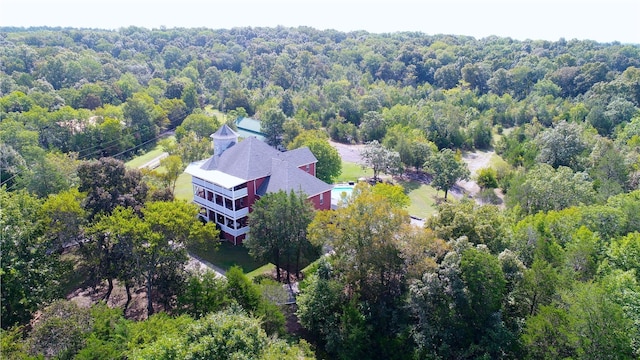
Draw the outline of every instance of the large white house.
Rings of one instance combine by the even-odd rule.
[[[210,158],[190,164],[185,171],[192,176],[194,202],[201,207],[200,217],[208,221],[214,221],[219,227],[225,239],[237,245],[245,239],[249,230],[248,215],[254,202],[267,193],[283,190],[287,192],[292,190],[305,193],[316,209],[329,210],[331,205],[331,185],[325,183],[315,176],[315,168],[317,160],[310,150],[306,147],[284,152],[280,152],[254,137],[248,137],[239,142],[237,133],[225,124],[211,136],[213,140],[214,154]]]

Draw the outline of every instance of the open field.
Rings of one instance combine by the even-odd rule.
[[[401,181],[400,183],[404,188],[411,201],[409,206],[407,209],[410,215],[425,219],[431,216],[437,212],[436,205],[436,198],[437,192],[433,187],[416,181]],[[443,196],[443,193],[439,194]]]
[[[340,176],[334,181],[337,183],[342,183],[352,181],[356,181],[362,177],[369,177],[373,176],[373,172],[370,168],[364,169],[360,165],[355,163],[349,162],[342,160],[342,172]]]
[[[184,200],[189,202],[193,200],[193,194],[191,181],[192,179],[191,175],[186,173],[182,173],[177,180],[174,195],[177,200]]]

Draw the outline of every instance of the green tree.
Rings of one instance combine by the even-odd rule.
[[[284,334],[284,327],[285,321],[284,314],[278,306],[262,295],[259,285],[255,284],[245,275],[240,267],[234,266],[226,273],[228,297],[234,300],[246,311],[254,316],[262,318],[262,327],[269,335],[278,334]]]
[[[92,329],[92,318],[89,310],[78,307],[75,302],[64,300],[57,300],[44,309],[41,316],[34,326],[27,341],[29,345],[29,352],[33,355],[40,355],[46,358],[72,358],[84,345],[86,338]]]
[[[301,325],[310,332],[311,336],[321,342],[328,351],[334,352],[337,345],[336,332],[338,328],[339,317],[345,298],[343,291],[343,285],[337,281],[331,279],[331,265],[323,258],[321,258],[317,271],[304,280],[304,288],[296,299],[297,306],[298,308],[296,314]]]
[[[224,278],[212,271],[208,270],[206,271],[195,271],[191,273],[187,279],[184,287],[177,299],[177,310],[182,313],[185,313],[196,319],[200,318],[211,312],[216,312],[222,310],[229,302],[227,295],[227,284]]]
[[[505,224],[506,220],[504,216],[498,207],[493,205],[478,205],[474,200],[468,199],[463,199],[458,202],[441,204],[439,208],[438,214],[428,219],[425,225],[428,228],[432,229],[439,238],[447,240],[454,240],[464,236],[473,244],[485,244],[495,255],[501,252],[508,246],[508,228]]]
[[[313,359],[313,353],[304,343],[291,345],[281,340],[270,338],[260,326],[260,322],[258,318],[248,316],[240,311],[228,310],[222,312],[212,313],[196,321],[188,322],[182,321],[176,326],[172,324],[172,319],[163,319],[165,331],[139,348],[133,350],[129,357],[133,359],[268,359],[283,359],[287,360],[302,359]]]
[[[462,238],[452,242],[452,249],[444,258],[435,271],[426,273],[411,288],[409,294],[409,308],[417,320],[413,325],[412,331],[417,347],[417,356],[422,357],[434,356],[444,358],[497,358],[503,356],[515,355],[513,334],[505,326],[501,312],[506,292],[506,282],[501,264],[497,258],[481,248],[475,248]]]
[[[397,152],[389,150],[380,144],[378,141],[374,140],[366,145],[364,149],[361,152],[361,156],[363,160],[362,168],[368,167],[373,170],[374,180],[378,179],[378,175],[382,172],[389,174],[396,174],[400,173],[401,164],[399,155]]]
[[[92,217],[100,213],[109,214],[115,207],[120,206],[130,207],[139,210],[144,202],[148,191],[147,185],[142,181],[142,177],[140,172],[136,170],[127,169],[122,161],[111,158],[101,158],[101,159],[81,164],[78,168],[78,175],[80,180],[79,191],[86,192],[87,196],[82,204]]]
[[[630,270],[635,271],[637,278],[640,282],[640,233],[634,232],[615,240],[610,243],[607,253],[608,263],[615,268],[625,271],[629,271]]]
[[[193,112],[193,110],[200,107],[200,104],[198,100],[198,95],[195,86],[192,84],[186,86],[182,94],[181,100],[185,103],[189,113]]]
[[[46,228],[43,220],[40,216],[42,203],[24,191],[8,192],[5,187],[0,187],[0,250],[1,261],[0,280],[2,284],[1,289],[1,328],[6,329],[18,324],[26,324],[35,310],[52,300],[62,296],[62,283],[70,270],[67,264],[61,260],[57,252],[53,251],[56,247],[51,243],[51,239],[43,236]]]
[[[149,95],[142,93],[135,93],[124,105],[123,109],[125,118],[129,126],[137,144],[143,144],[156,138],[160,129],[164,127],[166,118],[161,108],[155,104],[153,100]]]
[[[536,160],[550,165],[556,168],[563,166],[569,167],[575,170],[579,170],[581,166],[581,160],[580,156],[587,146],[582,137],[582,131],[577,123],[569,123],[563,120],[553,128],[545,130],[536,137],[535,141],[540,149],[539,153]]]
[[[327,183],[332,183],[335,178],[341,174],[342,168],[342,161],[337,150],[330,145],[324,133],[317,131],[305,131],[299,135],[289,144],[288,149],[291,150],[305,146],[309,148],[318,161],[316,164],[316,176],[320,179]]]
[[[467,179],[470,173],[465,163],[460,160],[452,150],[448,149],[442,149],[439,153],[435,154],[429,159],[425,165],[433,176],[432,185],[437,189],[445,192],[444,200],[446,201],[449,189],[459,180]]]
[[[364,183],[356,186],[348,204],[334,211],[318,212],[309,227],[309,240],[318,245],[323,244],[331,247],[335,252],[330,259],[341,287],[347,297],[339,312],[327,326],[336,326],[330,334],[336,335],[334,347],[344,350],[344,357],[355,356],[371,357],[378,356],[387,358],[397,356],[404,345],[403,339],[398,329],[402,327],[401,320],[405,314],[401,299],[406,287],[406,271],[399,247],[398,231],[408,225],[409,219],[405,211],[391,204],[385,197],[374,193],[370,186]],[[368,329],[376,329],[373,333]]]
[[[166,113],[169,123],[170,128],[174,128],[182,123],[190,112],[190,111],[184,101],[179,99],[163,99],[159,104],[160,108]]]
[[[476,177],[476,180],[479,186],[484,189],[492,189],[498,187],[497,177],[497,173],[495,169],[491,168],[483,168],[478,170]]]
[[[551,306],[541,306],[539,313],[527,319],[525,328],[521,336],[521,340],[527,350],[527,358],[532,359],[553,359],[568,358],[575,353],[575,335],[571,333],[569,317],[566,310]]]
[[[633,358],[633,352],[631,344],[631,335],[628,330],[631,326],[630,320],[624,317],[622,306],[611,300],[611,295],[600,283],[576,283],[572,291],[564,294],[563,301],[567,304],[572,331],[575,335],[576,341],[576,355],[586,359],[627,359]]]
[[[78,243],[82,238],[84,226],[86,222],[86,211],[82,208],[81,203],[83,196],[75,189],[71,189],[54,195],[49,195],[43,204],[41,210],[40,215],[46,227],[46,235],[50,240],[55,249],[60,251],[64,248]]]
[[[372,191],[375,194],[380,195],[386,199],[395,207],[401,208],[405,208],[410,205],[410,198],[405,193],[405,189],[400,185],[393,185],[385,183],[379,183],[373,186]]]
[[[594,199],[592,186],[586,174],[580,172],[574,173],[569,167],[561,167],[554,169],[548,164],[539,164],[526,173],[516,177],[511,183],[507,197],[507,205],[512,206],[519,205],[521,210],[526,214],[534,214],[540,211],[558,210],[581,204],[590,204]]]
[[[209,140],[209,138],[220,126],[218,119],[214,116],[209,116],[203,113],[193,113],[188,115],[176,129],[176,139],[180,142],[187,133],[194,132],[198,139],[205,139]]]
[[[169,155],[169,156],[160,160],[160,166],[164,167],[165,171],[160,175],[166,187],[170,189],[172,194],[175,193],[175,189],[176,183],[180,175],[184,172],[185,166],[180,156],[174,155]]]
[[[108,301],[114,287],[113,280],[118,279],[124,284],[127,297],[127,301],[124,306],[123,313],[125,313],[132,299],[131,290],[139,279],[138,258],[135,252],[136,241],[144,237],[146,228],[131,208],[117,207],[110,215],[101,214],[96,217],[91,227],[87,229],[87,241],[80,248],[90,269],[90,279],[97,283],[106,280],[108,287],[102,300]]]
[[[271,108],[266,110],[261,119],[261,130],[265,135],[268,144],[275,147],[281,144],[283,132],[283,126],[285,122],[286,117],[280,108]]]
[[[281,280],[280,271],[281,267],[286,270],[288,283],[291,270],[298,276],[305,259],[311,260],[318,252],[307,240],[307,227],[312,220],[314,211],[311,203],[307,201],[305,194],[297,194],[293,190],[288,194],[283,191],[267,194],[255,203],[249,216],[250,236],[244,244],[249,250],[250,254],[257,259],[274,263],[276,267],[277,281]]]
[[[77,178],[76,173],[79,162],[75,153],[46,152],[40,148],[33,148],[31,154],[32,162],[27,164],[27,171],[23,172],[19,178],[18,183],[24,188],[38,196],[43,198],[50,194],[54,194],[68,189],[77,183]]]
[[[370,111],[363,114],[363,119],[359,127],[362,139],[367,142],[375,140],[380,141],[385,136],[387,123],[386,125],[384,119],[380,113],[375,111]]]
[[[137,239],[136,247],[134,251],[141,275],[144,280],[147,293],[147,311],[148,315],[154,314],[153,299],[153,293],[159,286],[163,287],[162,295],[167,299],[171,300],[171,296],[177,293],[182,284],[184,268],[187,258],[186,245],[195,242],[214,242],[219,232],[212,223],[202,224],[197,218],[198,209],[195,205],[177,201],[171,202],[153,202],[146,204],[142,210],[143,220],[139,225],[142,237]],[[168,303],[164,302],[166,308]]]

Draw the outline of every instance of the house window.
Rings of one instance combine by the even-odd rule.
[[[308,171],[309,173],[310,167],[310,165],[308,164],[306,164],[305,168],[307,173]]]
[[[319,204],[322,205],[323,205],[324,201],[324,193],[321,193],[319,199]]]

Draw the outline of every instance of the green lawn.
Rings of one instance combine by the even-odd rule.
[[[411,202],[407,210],[410,215],[425,219],[431,216],[437,212],[436,205],[436,191],[433,187],[413,181],[399,183],[405,188]]]
[[[191,179],[192,181],[192,176],[186,173],[180,175],[177,181],[174,193],[175,198],[178,200],[185,200],[189,202],[193,200],[193,195],[192,186]]]
[[[139,168],[143,165],[150,161],[159,156],[164,152],[160,145],[156,145],[154,149],[149,151],[142,155],[138,156],[127,162],[124,164],[129,168]]]
[[[337,178],[335,180],[336,183],[355,181],[362,177],[373,177],[373,172],[370,168],[362,169],[361,165],[354,163],[342,161],[342,171],[341,175]]]
[[[248,254],[248,250],[243,246],[235,246],[228,242],[221,242],[217,250],[213,250],[203,244],[193,245],[189,247],[189,251],[198,257],[224,269],[227,270],[236,264],[241,267],[245,273],[251,273],[269,264],[256,261]]]

